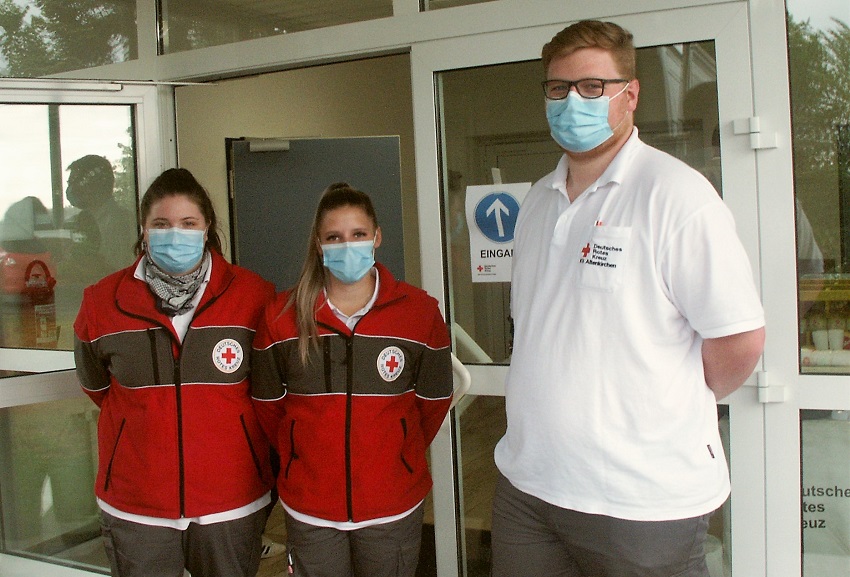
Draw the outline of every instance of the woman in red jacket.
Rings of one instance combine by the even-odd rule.
[[[308,253],[298,283],[292,292],[283,293],[266,309],[255,340],[252,361],[252,393],[259,418],[282,460],[277,487],[285,511],[290,570],[296,577],[414,577],[420,545],[424,498],[432,486],[425,455],[448,410],[452,394],[452,374],[448,333],[436,301],[423,291],[394,279],[389,270],[374,261],[374,250],[381,245],[381,233],[370,197],[342,182],[329,187],[321,197],[308,242]]]
[[[110,275],[86,289],[75,325],[75,355],[81,387],[101,409],[98,422],[99,467],[95,491],[101,511],[102,534],[114,577],[173,577],[188,569],[194,577],[255,577],[259,564],[262,533],[273,480],[269,467],[269,445],[252,408],[249,389],[249,364],[252,340],[264,305],[274,296],[274,286],[251,272],[223,260],[213,207],[207,192],[186,169],[169,169],[159,176],[145,193],[140,208],[143,232],[136,247],[137,261],[127,268]]]

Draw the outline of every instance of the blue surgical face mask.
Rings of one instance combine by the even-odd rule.
[[[546,100],[546,112],[552,137],[557,143],[567,151],[579,153],[594,149],[612,137],[613,131],[608,122],[609,109],[610,101],[623,93],[628,87],[628,82],[623,89],[612,97],[603,96],[593,99],[584,98],[575,91],[571,91],[564,100]]]
[[[337,279],[346,284],[350,284],[359,281],[374,265],[374,239],[371,240],[328,244],[321,245],[323,253],[323,264]]]
[[[178,275],[187,273],[200,263],[205,249],[205,230],[175,228],[164,229],[148,229],[147,254],[158,267],[169,274]]]

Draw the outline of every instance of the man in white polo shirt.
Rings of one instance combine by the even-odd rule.
[[[708,181],[684,163],[641,142],[632,120],[639,92],[632,35],[615,24],[584,20],[563,30],[543,48],[545,106],[552,136],[566,152],[555,170],[535,184],[524,201],[516,228],[511,310],[515,323],[514,350],[506,388],[507,431],[496,447],[495,458],[500,472],[493,509],[493,576],[708,577],[703,548],[710,514],[726,500],[730,491],[728,471],[718,431],[716,401],[739,388],[755,367],[764,344],[764,316],[747,257],[737,237],[732,216]]]

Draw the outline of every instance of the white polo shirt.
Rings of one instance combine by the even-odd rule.
[[[706,178],[680,161],[641,142],[636,129],[602,176],[571,204],[566,194],[567,156],[563,157],[556,170],[533,185],[522,206],[515,234],[511,306],[515,325],[514,346],[506,387],[508,430],[495,449],[496,466],[518,489],[560,507],[632,520],[670,520],[706,514],[721,505],[730,493],[729,477],[718,431],[715,396],[705,384],[701,354],[702,339],[726,336],[763,327],[764,317],[747,256],[737,236],[732,216]]]

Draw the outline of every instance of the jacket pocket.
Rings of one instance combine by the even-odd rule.
[[[260,478],[264,477],[263,476],[262,461],[259,459],[246,423],[244,414],[240,414],[240,421],[248,446],[253,462]]]
[[[290,451],[288,459],[287,464],[284,470],[284,478],[288,478],[291,467],[294,461],[298,459],[299,457],[296,451],[296,447],[294,435],[295,423],[294,420],[290,422],[289,435],[289,439]]]
[[[115,440],[107,467],[104,482],[104,491],[108,490],[110,485],[112,468],[117,453],[117,449],[123,433],[124,428],[126,424],[126,418],[123,418],[117,434]]]
[[[404,454],[404,449],[407,445],[407,423],[405,418],[401,418],[400,422],[402,430],[403,439],[402,446],[402,451],[400,455],[400,459],[403,465],[411,475],[414,471],[408,462]]]

